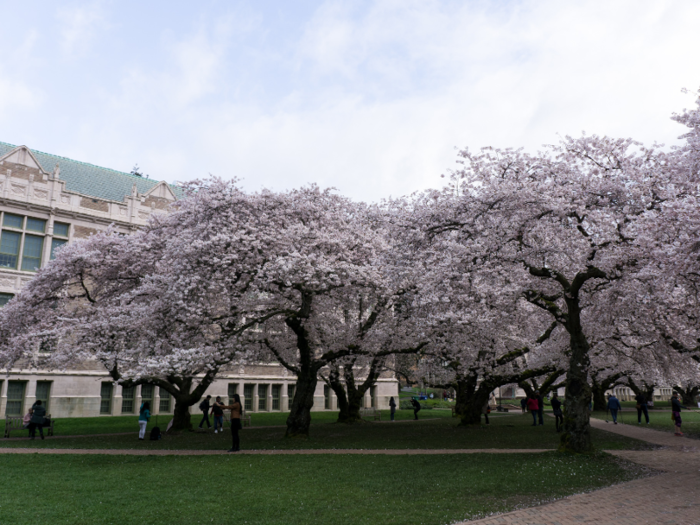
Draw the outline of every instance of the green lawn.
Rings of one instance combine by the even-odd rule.
[[[284,421],[286,414],[253,414],[254,427],[241,430],[241,446],[245,449],[391,449],[492,448],[555,449],[559,442],[559,434],[555,433],[554,420],[545,417],[545,426],[532,427],[530,414],[491,414],[491,425],[459,427],[457,418],[450,417],[450,410],[421,410],[419,422],[407,421],[414,416],[412,411],[397,411],[398,422],[369,422],[353,425],[335,424],[336,413],[314,413],[309,440],[284,439]],[[154,449],[169,449],[224,450],[229,448],[230,432],[215,434],[211,432],[183,432],[173,436],[167,435],[160,441],[139,441],[136,434],[137,428],[136,417],[128,418],[116,418],[114,423],[104,418],[57,420],[57,435],[60,431],[70,434],[88,434],[87,429],[94,430],[98,427],[112,431],[132,431],[126,435],[37,440],[8,440],[0,442],[0,446],[11,447],[67,448]],[[646,443],[598,430],[592,429],[595,446],[600,449],[639,449],[650,448]]]
[[[681,415],[683,420],[682,430],[687,437],[700,439],[700,410],[696,410],[690,411],[682,411]],[[668,409],[664,411],[649,411],[650,424],[649,427],[670,432],[674,432],[675,427],[674,423],[671,419],[671,411]],[[618,422],[623,422],[629,424],[638,425],[636,408],[622,411],[622,418],[618,415]],[[606,417],[606,412],[594,412],[592,416],[604,420]],[[642,426],[647,427],[643,413],[641,417],[642,422]],[[607,420],[612,421],[609,415],[607,415]]]
[[[408,524],[441,525],[498,511],[506,511],[628,480],[643,475],[639,469],[608,456],[578,457],[546,453],[542,454],[439,456],[253,456],[177,457],[0,455],[0,522],[21,525],[35,523],[82,525],[105,524],[126,525],[233,524],[288,525],[340,523],[345,525],[364,524]]]

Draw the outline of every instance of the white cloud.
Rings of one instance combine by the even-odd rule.
[[[60,44],[64,55],[73,58],[83,56],[89,51],[90,45],[104,25],[105,19],[102,1],[97,1],[84,5],[58,8],[56,16],[60,29]]]

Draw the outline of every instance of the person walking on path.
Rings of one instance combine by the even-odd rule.
[[[224,406],[221,400],[221,396],[217,396],[214,404],[212,405],[211,410],[214,420],[214,433],[217,433],[217,427],[223,434],[223,417],[224,413],[222,407]]]
[[[539,410],[539,403],[534,393],[528,398],[527,403],[528,410],[531,412],[533,419],[533,426],[537,426],[537,417]]]
[[[139,424],[139,440],[144,440],[146,432],[147,425],[150,418],[150,403],[147,401],[141,405],[138,422]]]
[[[649,418],[647,402],[646,397],[642,394],[640,394],[635,397],[636,402],[637,402],[636,406],[638,415],[638,424],[641,424],[641,416],[643,412],[646,420],[646,424],[649,424]]]
[[[45,407],[42,404],[41,400],[37,400],[33,407],[29,427],[28,427],[31,440],[34,440],[36,436],[36,429],[39,428],[40,438],[44,440],[43,428],[46,411]]]
[[[418,413],[421,409],[421,405],[420,404],[416,399],[411,399],[411,403],[413,407],[415,420],[418,420]]]
[[[542,395],[541,395],[539,391],[536,391],[535,393],[537,397],[538,405],[538,413],[539,425],[543,425],[544,400]]]
[[[681,409],[687,409],[689,408],[681,404],[678,398],[678,393],[674,392],[671,399],[672,407],[672,418],[674,422],[676,428],[675,433],[676,436],[683,436],[681,429],[682,422],[681,413]]]
[[[522,412],[524,415],[527,411],[527,400],[526,398],[522,398],[520,402]]]
[[[555,416],[556,432],[561,432],[563,429],[563,413],[561,407],[561,402],[558,398],[556,390],[552,395],[551,404],[553,411],[553,415]]]
[[[611,394],[608,399],[607,409],[610,411],[614,424],[617,424],[617,416],[618,410],[622,410],[621,404],[614,394]]]
[[[210,408],[210,403],[211,395],[207,395],[205,399],[200,403],[199,408],[203,413],[203,417],[198,427],[202,430],[205,420],[208,428],[212,428],[208,416]]]
[[[389,400],[390,412],[390,420],[393,421],[395,420],[396,404],[394,399],[392,395]]]
[[[232,448],[227,451],[229,452],[236,452],[240,451],[240,445],[239,430],[242,429],[241,421],[242,407],[239,394],[233,394],[233,402],[229,405],[223,405],[220,407],[231,411],[231,420],[232,442]]]

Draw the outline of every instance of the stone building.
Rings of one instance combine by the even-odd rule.
[[[179,195],[178,188],[166,183],[33,150],[0,142],[0,307],[7,303],[37,271],[54,257],[55,250],[67,242],[83,238],[111,225],[126,234],[144,226],[152,213],[165,211]],[[16,369],[0,372],[0,414],[20,415],[39,398],[45,403],[53,417],[107,416],[137,413],[141,401],[150,399],[153,413],[172,413],[174,405],[168,394],[148,384],[129,389],[115,384],[99,365],[87,362],[79,369],[64,372],[30,369]],[[235,393],[239,393],[248,412],[286,411],[294,394],[295,378],[275,362],[242,367],[223,375],[206,392],[227,399]],[[389,396],[398,396],[398,382],[389,374],[384,374],[365,399],[365,405],[388,409]],[[314,410],[333,410],[337,408],[335,394],[320,382],[316,392]]]

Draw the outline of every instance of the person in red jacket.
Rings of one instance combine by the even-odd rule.
[[[537,418],[539,410],[539,403],[536,396],[534,395],[529,396],[527,402],[527,406],[531,413],[533,418],[533,426],[537,426]]]

